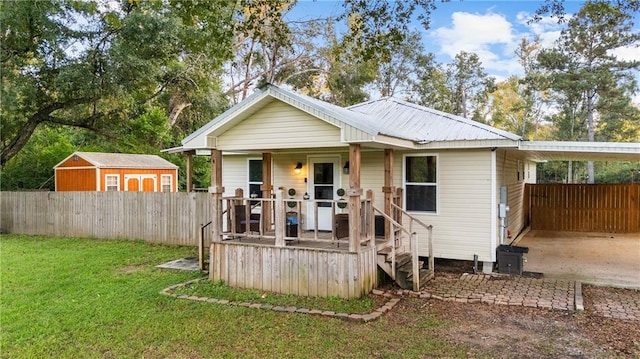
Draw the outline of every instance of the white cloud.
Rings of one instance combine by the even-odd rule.
[[[617,57],[618,60],[627,61],[637,61],[640,57],[640,47],[632,47],[628,46],[626,47],[620,47],[609,51],[609,54]]]
[[[520,71],[520,67],[513,55],[518,36],[512,25],[503,15],[491,13],[484,14],[475,14],[463,12],[454,12],[451,17],[452,21],[451,27],[441,27],[434,30],[431,34],[439,45],[441,52],[453,58],[461,51],[472,52],[477,54],[482,62],[484,68],[488,71],[494,70],[511,73]]]
[[[532,21],[533,16],[527,12],[519,12],[516,16],[516,20],[518,24],[526,28],[532,37],[538,37],[543,48],[547,48],[552,47],[561,34],[561,30],[564,26],[563,24],[559,24],[557,18],[553,18],[549,16],[546,16],[537,21]],[[567,15],[566,20],[570,19]]]
[[[531,40],[537,36],[542,47],[552,47],[560,35],[561,30],[566,24],[559,24],[556,18],[544,17],[537,21],[530,21],[533,17],[530,13],[522,11],[515,14],[515,19],[510,21],[505,15],[494,13],[488,8],[486,14],[455,12],[451,15],[451,25],[440,27],[432,31],[431,35],[439,46],[439,52],[453,58],[461,51],[473,52],[478,55],[484,68],[491,76],[504,77],[521,74],[523,70],[515,55],[515,51],[522,38],[526,37]]]

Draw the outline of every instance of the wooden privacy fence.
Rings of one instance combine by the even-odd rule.
[[[139,192],[1,192],[1,216],[0,229],[5,233],[37,235],[88,237],[111,239],[141,239],[147,242],[174,245],[197,245],[197,234],[200,226],[211,220],[211,200],[207,193],[161,193]]]
[[[640,232],[640,184],[527,184],[525,191],[525,201],[531,228],[537,230],[592,232],[608,232],[627,233]]]

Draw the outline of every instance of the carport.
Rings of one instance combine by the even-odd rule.
[[[529,224],[529,230],[517,239],[517,245],[529,247],[524,266],[525,271],[542,273],[548,277],[578,280],[588,283],[640,289],[640,183],[615,185],[588,185],[584,184],[531,187],[525,191],[525,223]],[[640,168],[640,143],[607,143],[524,141],[519,148],[529,159],[537,161],[637,161]]]

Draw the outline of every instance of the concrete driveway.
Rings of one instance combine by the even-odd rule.
[[[580,281],[584,283],[616,287],[640,289],[640,233],[622,234],[537,231],[530,231],[517,241],[516,245],[528,247],[530,251],[525,256],[524,271],[544,273],[544,277]]]

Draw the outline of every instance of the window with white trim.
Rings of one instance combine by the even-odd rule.
[[[161,192],[172,192],[172,175],[161,175]]]
[[[249,159],[248,162],[248,197],[261,197],[261,190],[260,188],[263,183],[262,159]]]
[[[423,212],[433,213],[437,212],[437,194],[438,190],[437,179],[437,156],[422,155],[424,156],[405,156],[405,173],[404,180],[406,211]]]
[[[105,190],[108,191],[119,191],[119,175],[106,175],[105,178]]]

